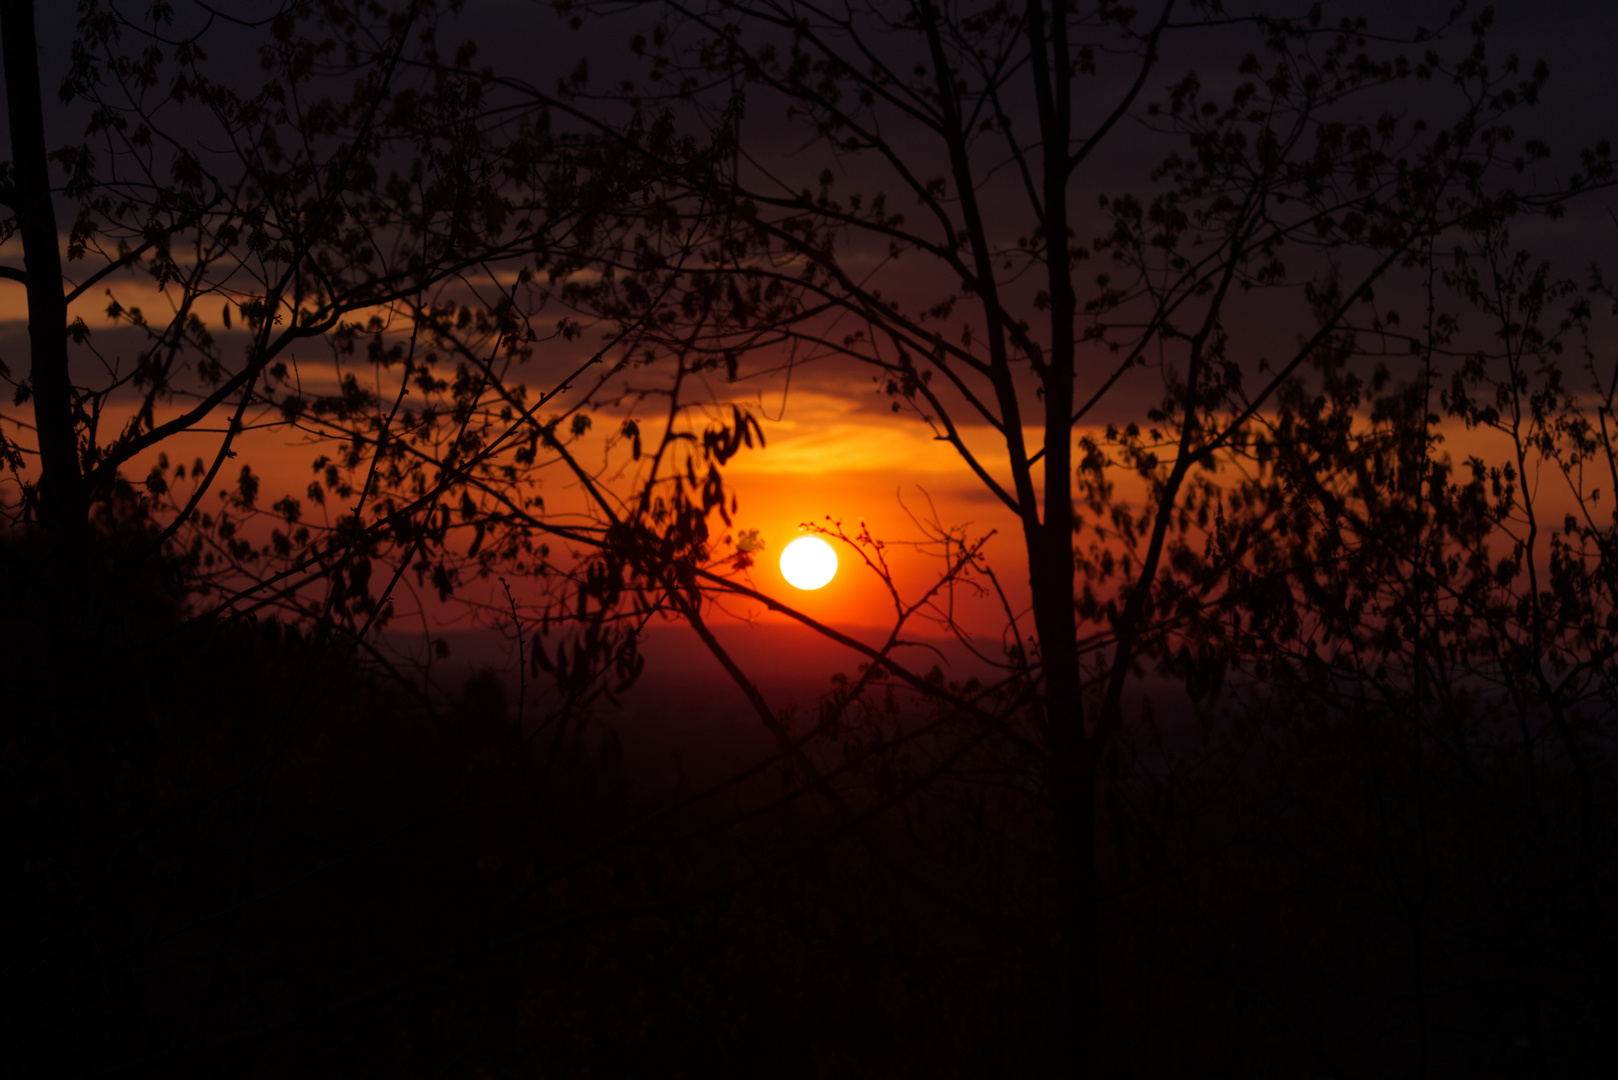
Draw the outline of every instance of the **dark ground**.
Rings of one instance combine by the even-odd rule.
[[[452,701],[433,707],[355,667],[340,647],[271,624],[179,625],[157,590],[101,605],[94,621],[75,624],[39,606],[36,581],[9,578],[0,629],[5,710],[0,1045],[5,1075],[966,1077],[1039,1074],[1049,1017],[1047,838],[1035,774],[989,756],[863,822],[864,836],[779,768],[715,793],[721,772],[772,752],[772,740],[686,656],[654,661],[623,705],[581,728],[518,733],[508,678],[464,677]],[[1117,761],[1105,805],[1101,1076],[1609,1077],[1618,1022],[1614,801],[1608,758],[1590,833],[1573,828],[1572,778],[1547,766],[1534,809],[1509,752],[1455,767],[1431,747],[1418,775],[1400,717],[1327,715],[1279,692],[1251,693],[1200,740],[1189,731]],[[928,744],[883,756],[862,728],[819,752],[857,806],[881,799],[927,759]],[[734,638],[772,693],[812,717],[818,679],[771,631]]]

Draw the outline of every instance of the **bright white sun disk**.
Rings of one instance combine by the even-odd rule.
[[[818,536],[802,536],[789,543],[783,550],[780,557],[781,571],[788,583],[801,590],[815,590],[821,588],[831,581],[837,570],[837,555],[832,546]]]

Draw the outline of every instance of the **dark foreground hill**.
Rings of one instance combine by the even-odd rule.
[[[925,744],[907,758],[846,733],[817,752],[859,814],[850,820],[804,776],[768,763],[773,741],[655,667],[640,697],[589,723],[515,726],[509,676],[466,672],[452,701],[433,703],[358,663],[342,640],[263,621],[186,621],[180,590],[157,580],[84,595],[93,617],[69,618],[13,559],[0,598],[1,775],[0,1073],[19,1076],[967,1077],[1041,1074],[1048,996],[1046,836],[1037,773],[996,756],[924,783]],[[1399,718],[1372,710],[1326,714],[1285,693],[1252,687],[1201,713],[1208,729],[1154,744],[1144,714],[1105,798],[1102,1073],[1108,1076],[1609,1076],[1618,1026],[1618,835],[1609,758],[1599,758],[1593,821],[1578,829],[1573,778],[1550,763],[1531,792],[1507,749],[1458,762],[1439,745],[1414,749]],[[663,768],[673,750],[700,755],[728,731],[734,768],[767,763],[733,784],[726,769]],[[926,717],[899,716],[890,731],[918,729]]]
[[[500,679],[474,674],[449,704],[434,704],[358,665],[341,642],[266,621],[188,622],[163,590],[99,605],[94,619],[52,619],[32,582],[10,578],[0,626],[5,702],[3,838],[7,871],[0,950],[0,1041],[8,1075],[455,1076],[945,1076],[1039,1056],[1038,967],[1016,945],[984,943],[896,883],[802,792],[788,792],[775,771],[707,795],[689,780],[626,779],[622,738],[602,723],[519,732]]]

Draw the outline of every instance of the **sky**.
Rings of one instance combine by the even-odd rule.
[[[736,528],[759,528],[768,547],[753,576],[762,591],[788,596],[803,613],[879,641],[894,607],[881,579],[847,560],[833,584],[813,594],[793,591],[780,579],[773,555],[806,524],[857,530],[863,524],[884,541],[902,594],[916,597],[935,579],[944,557],[940,545],[928,542],[930,521],[974,541],[982,539],[1015,609],[1027,602],[1018,524],[922,425],[895,416],[868,374],[844,362],[798,366],[784,379],[779,363],[758,356],[736,384],[715,384],[714,397],[748,405],[760,417],[768,448],[741,454],[726,473],[740,503]],[[1575,148],[1618,135],[1618,98],[1611,91],[1611,44],[1618,40],[1618,5],[1578,0],[1499,3],[1492,48],[1548,61],[1553,78],[1532,123],[1556,153],[1541,183],[1565,176]],[[479,61],[542,81],[567,72],[581,55],[591,59],[593,80],[609,81],[642,9],[633,9],[613,27],[574,34],[559,26],[548,5],[518,0],[471,0],[465,19],[466,35],[480,41]],[[1611,195],[1581,199],[1561,223],[1537,223],[1516,237],[1573,273],[1594,258],[1609,262],[1618,234]],[[266,501],[303,488],[308,479],[308,451],[276,435],[244,441],[241,454],[265,477]],[[1004,622],[1000,598],[963,589],[942,602],[948,613],[990,653],[998,651]],[[70,4],[40,4],[41,60],[47,89],[59,79],[72,33]],[[1327,15],[1359,10],[1392,29],[1440,22],[1446,3],[1328,3]],[[0,281],[0,356],[16,371],[26,365],[21,285]],[[1129,182],[1158,144],[1143,133],[1115,140],[1115,157],[1104,170],[1081,181],[1102,188]],[[1196,66],[1210,85],[1221,77],[1203,46],[1169,41],[1159,88],[1172,72]],[[813,663],[792,664],[777,681],[782,688],[810,667],[818,679],[847,663],[816,651]],[[117,286],[120,301],[160,309],[164,301],[147,284],[125,281]],[[1139,412],[1151,387],[1144,385],[1117,396],[1114,415],[1097,415],[1098,422]],[[818,172],[817,147],[775,146],[792,167]],[[782,633],[783,616],[741,607],[731,617]],[[170,449],[172,459],[208,453],[215,435],[204,432]],[[1264,327],[1264,311],[1250,315],[1256,340],[1289,341],[1291,326]],[[53,130],[66,142],[76,121],[46,93]],[[991,462],[1000,460],[990,429],[978,425],[965,433]],[[105,295],[81,300],[80,309],[91,326],[104,326]],[[748,117],[760,148],[777,143],[769,116]],[[97,339],[105,350],[136,347],[125,331],[112,331]],[[536,376],[536,384],[571,364],[572,357],[558,354]],[[1417,112],[1430,105],[1419,88],[1395,106]],[[667,646],[674,670],[696,654],[676,643]],[[0,250],[0,259],[16,266],[20,253],[15,239]],[[809,657],[807,637],[780,648]],[[1307,4],[1267,4],[1268,11],[1306,11]],[[935,623],[917,636],[935,639],[944,633]],[[7,406],[0,413],[16,419],[21,411]]]

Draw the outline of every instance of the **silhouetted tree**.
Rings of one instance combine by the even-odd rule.
[[[521,326],[476,298],[499,267],[519,255],[532,273],[568,251],[577,260],[609,204],[622,210],[646,193],[648,158],[578,147],[533,111],[506,125],[484,125],[481,78],[455,75],[435,45],[433,4],[291,4],[254,22],[211,8],[128,10],[114,3],[81,4],[61,99],[84,133],[62,146],[47,143],[31,3],[5,7],[6,73],[13,145],[6,181],[7,233],[22,239],[24,267],[4,271],[28,290],[32,366],[10,377],[18,404],[31,399],[38,444],[0,443],[11,478],[10,526],[41,524],[60,558],[89,536],[93,507],[108,519],[119,483],[145,484],[132,508],[162,521],[152,549],[176,543],[222,600],[240,595],[365,628],[388,620],[369,583],[370,558],[394,547],[446,582],[443,518],[478,465],[525,431],[524,423],[589,357],[549,362],[536,378],[547,390],[516,405],[496,434],[464,402],[494,392],[482,377],[445,373],[416,345],[415,312],[497,326],[508,364],[574,332]],[[314,444],[315,482],[268,507],[252,460],[233,466],[245,437],[274,432]],[[99,329],[76,309],[94,301],[122,329]],[[175,451],[176,440],[201,436],[213,446],[207,454]],[[126,291],[156,288],[163,311],[129,300]]]
[[[1511,178],[1547,151],[1538,143],[1517,144],[1507,117],[1536,100],[1547,73],[1488,56],[1489,13],[1402,41],[1372,32],[1365,20],[1227,14],[1220,3],[1167,3],[1145,16],[1125,6],[665,3],[629,43],[643,65],[634,81],[594,76],[585,64],[553,94],[507,78],[490,83],[523,100],[576,114],[613,146],[628,118],[659,117],[728,149],[727,167],[690,175],[661,160],[673,181],[657,214],[622,221],[607,273],[563,282],[561,296],[598,314],[657,327],[645,361],[664,355],[677,372],[736,371],[748,355],[837,356],[869,365],[897,411],[927,425],[1022,526],[1033,627],[1008,610],[1008,683],[1025,689],[992,701],[931,682],[884,651],[864,649],[873,666],[1022,749],[1052,823],[1055,887],[1050,916],[1061,1002],[1052,1015],[1064,1069],[1080,1068],[1100,1003],[1095,964],[1097,789],[1125,727],[1125,691],[1153,655],[1205,690],[1281,617],[1264,590],[1286,593],[1320,554],[1269,541],[1299,481],[1274,473],[1235,509],[1224,505],[1222,476],[1268,444],[1264,429],[1348,335],[1396,322],[1376,305],[1431,266],[1435,249],[1485,247],[1490,222],[1556,209],[1572,191],[1612,179],[1605,146],[1564,189],[1520,192]],[[781,608],[730,572],[705,520],[725,507],[720,469],[749,431],[745,415],[712,432],[697,470],[674,455],[663,499],[645,495],[682,433],[675,405],[638,501],[589,487],[615,541],[600,563],[616,588],[626,578],[695,625],[771,725],[774,713],[702,625],[708,597],[740,596]],[[1419,116],[1389,110],[1386,96],[1409,83],[1430,97]],[[1355,466],[1323,457],[1333,443],[1302,444],[1308,470]],[[1385,358],[1394,378],[1415,380],[1420,351]],[[993,429],[995,458],[968,445],[967,424]],[[1198,72],[1212,49],[1230,49],[1230,72]],[[1337,397],[1336,423],[1353,427],[1360,402]],[[983,572],[968,542],[953,573]],[[1275,441],[1344,436],[1292,428]],[[1426,474],[1419,442],[1404,480]],[[1240,626],[1235,639],[1212,631],[1227,616]],[[563,4],[563,11],[593,16],[598,5]],[[641,420],[623,426],[638,451]]]

